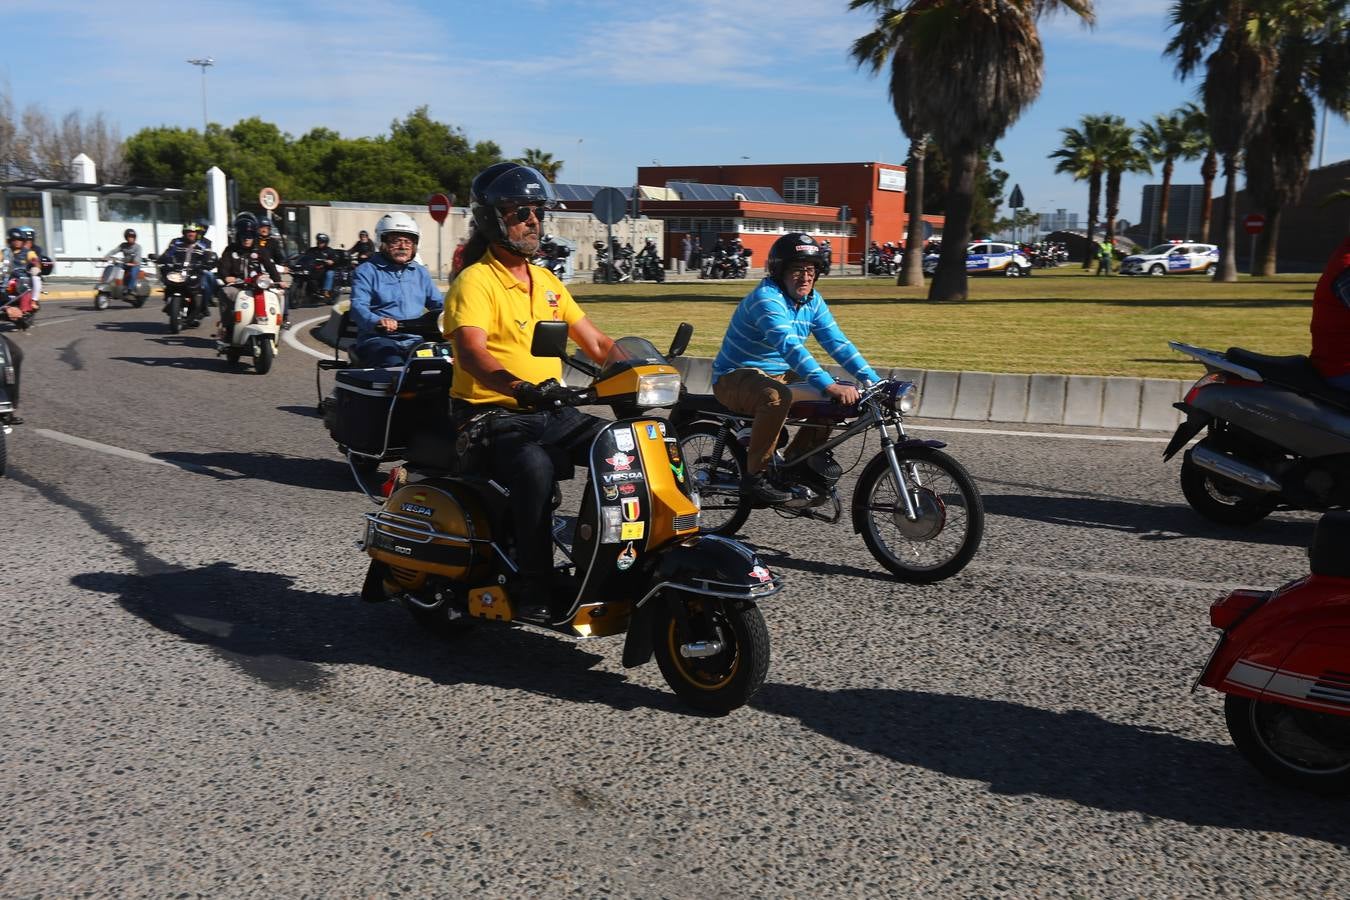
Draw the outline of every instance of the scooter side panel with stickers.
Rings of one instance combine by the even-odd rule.
[[[1350,453],[1350,417],[1312,399],[1279,387],[1268,385],[1236,385],[1214,384],[1201,389],[1191,401],[1192,406],[1301,456],[1313,458]]]

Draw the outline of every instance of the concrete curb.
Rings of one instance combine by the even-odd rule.
[[[941,371],[896,368],[879,370],[881,374],[915,382],[920,390],[919,416],[955,420],[1153,430],[1172,430],[1182,421],[1182,414],[1171,405],[1182,399],[1191,382],[1154,378]],[[710,393],[711,358],[682,357],[674,361],[691,393]],[[838,366],[824,367],[837,377],[849,378]]]
[[[1192,382],[1153,378],[971,372],[893,368],[880,370],[879,374],[915,382],[920,392],[919,416],[938,419],[1171,431],[1182,421],[1182,414],[1171,405],[1181,399]],[[690,392],[697,394],[711,393],[712,358],[684,356],[673,361]],[[334,310],[328,321],[312,332],[315,338],[331,346],[336,335],[340,313]],[[850,378],[839,366],[829,365],[825,369],[840,378]],[[566,375],[570,384],[575,380],[572,374]],[[584,377],[577,375],[578,383],[585,383]]]

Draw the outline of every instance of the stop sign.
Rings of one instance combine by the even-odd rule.
[[[1266,220],[1264,215],[1259,213],[1250,213],[1243,219],[1243,223],[1246,233],[1250,235],[1258,235],[1263,231]]]
[[[444,194],[438,193],[432,195],[428,201],[428,210],[433,219],[438,223],[443,223],[447,217],[451,206],[451,201],[449,197]]]

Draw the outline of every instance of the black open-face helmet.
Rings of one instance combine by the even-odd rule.
[[[6,240],[11,242],[16,240],[21,241],[25,239],[22,229],[18,227],[10,227],[7,232]]]
[[[823,262],[821,258],[821,248],[809,234],[793,232],[784,235],[776,240],[770,249],[767,264],[770,277],[781,285],[785,271],[792,264],[798,262],[810,262],[815,266],[818,276],[823,267]]]
[[[136,239],[137,235],[136,230],[129,228],[124,231],[124,239],[128,240],[132,240]]]
[[[315,239],[317,244],[328,244],[330,240],[329,236],[325,233],[317,233]]]
[[[248,220],[241,220],[237,223],[235,236],[237,241],[242,241],[246,239],[257,239],[259,224],[254,220],[250,219]]]
[[[533,206],[543,209],[555,208],[558,203],[553,187],[542,174],[532,167],[520,163],[504,162],[492,165],[480,172],[473,180],[470,192],[470,207],[474,222],[490,242],[502,244],[516,252],[525,252],[524,248],[517,248],[506,240],[507,226],[502,216],[502,210],[514,207]]]

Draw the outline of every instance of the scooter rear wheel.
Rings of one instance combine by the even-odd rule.
[[[1232,482],[1201,468],[1192,462],[1188,455],[1183,461],[1180,473],[1180,483],[1183,495],[1194,510],[1207,519],[1222,525],[1241,526],[1253,524],[1269,515],[1275,505],[1273,500],[1253,497]]]
[[[673,592],[662,597],[663,608],[654,615],[653,647],[658,665],[667,682],[684,703],[703,712],[724,715],[744,705],[761,687],[767,675],[770,655],[770,640],[766,624],[757,606],[744,601]],[[711,655],[685,656],[682,648],[700,644],[705,647],[714,643],[720,646]],[[684,626],[674,604],[684,604]]]
[[[1230,694],[1225,697],[1225,719],[1230,734],[1242,755],[1264,775],[1283,784],[1324,794],[1343,794],[1350,791],[1350,717],[1313,711]]]

